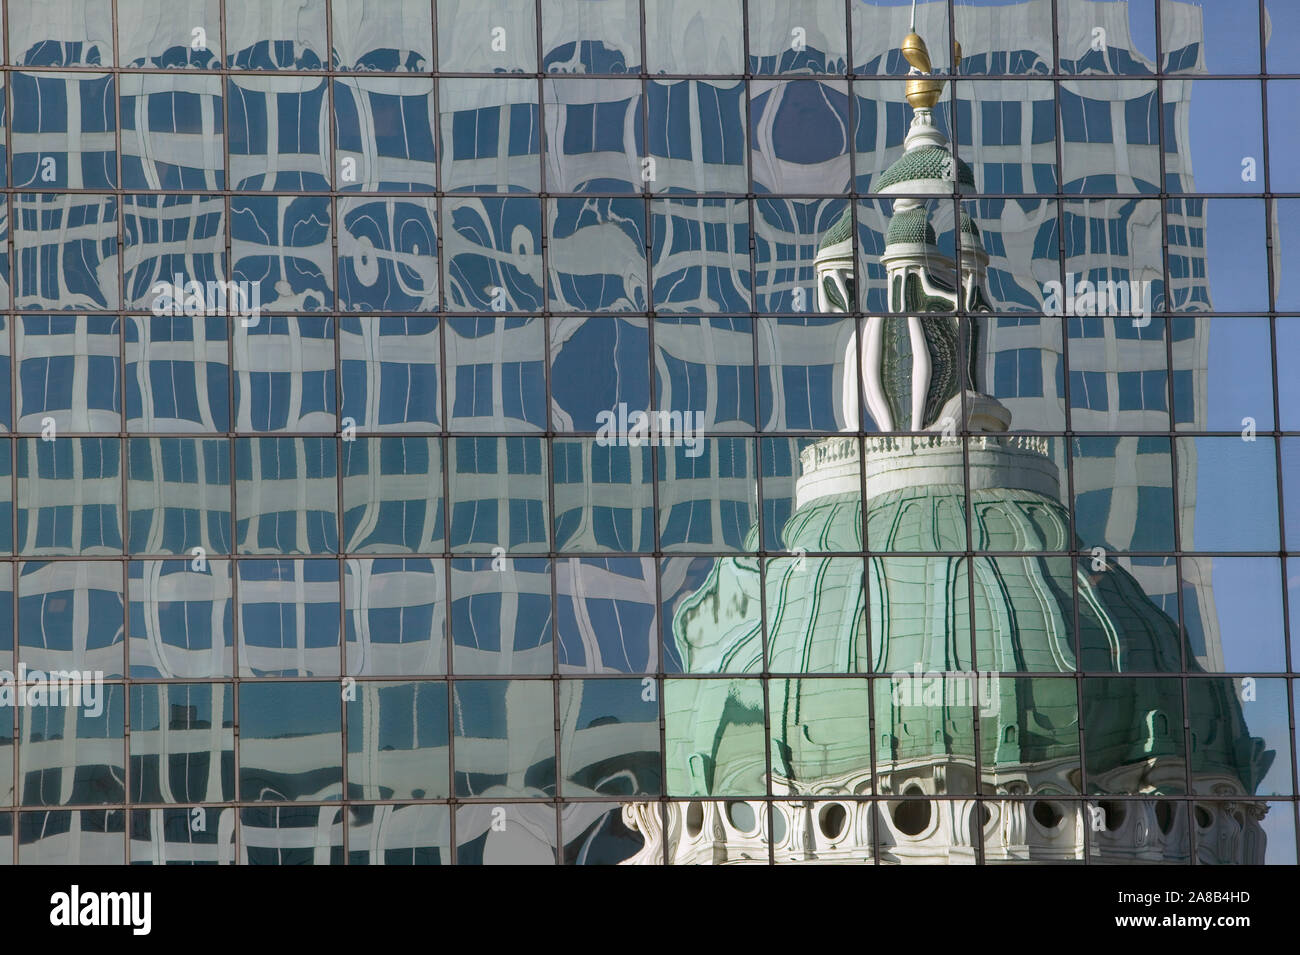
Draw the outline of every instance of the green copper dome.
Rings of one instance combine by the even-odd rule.
[[[830,229],[826,233],[820,243],[818,249],[820,251],[839,244],[851,238],[853,225],[853,209],[851,204]]]
[[[959,227],[962,234],[976,237],[977,238],[981,235],[978,226],[968,212],[962,210],[960,217]]]
[[[896,213],[891,219],[886,236],[886,245],[909,243],[936,245],[936,233],[930,223],[925,209],[920,207]]]
[[[920,180],[952,181],[954,166],[958,183],[973,187],[975,183],[971,167],[965,162],[940,146],[926,145],[906,152],[887,169],[873,185],[873,191],[878,192],[899,183]]]
[[[815,557],[816,551],[862,551],[861,495],[846,492],[816,498],[796,510],[783,529],[783,544],[808,556],[769,559],[764,583],[755,557],[719,559],[698,591],[678,605],[672,629],[686,672],[727,674],[730,679],[669,681],[667,696],[670,792],[706,795],[761,793],[767,758],[762,685],[764,639],[760,619],[760,588],[766,604],[768,672],[804,676],[773,678],[768,685],[771,772],[784,779],[810,784],[870,767],[867,720],[874,705],[877,767],[920,760],[974,760],[974,712],[980,708],[980,759],[986,775],[1048,761],[1079,762],[1080,716],[1087,734],[1086,767],[1092,781],[1161,756],[1183,757],[1183,691],[1178,678],[1122,678],[1126,672],[1177,672],[1185,655],[1189,670],[1199,671],[1180,629],[1121,567],[1109,564],[1099,573],[1071,553],[1067,511],[1051,496],[1024,489],[976,489],[969,498],[974,551],[1037,551],[1048,556],[947,555],[966,550],[966,497],[960,485],[904,486],[872,497],[865,521],[872,557]],[[1260,740],[1250,736],[1230,680],[1189,680],[1192,771],[1236,779],[1251,794],[1273,759]],[[873,701],[867,689],[870,675],[967,672],[1026,674],[992,681],[993,700],[952,698],[950,689],[932,700],[895,695],[906,680],[876,679]],[[1082,709],[1074,675],[1080,669],[1102,676],[1083,680]],[[972,660],[971,595],[976,636]]]

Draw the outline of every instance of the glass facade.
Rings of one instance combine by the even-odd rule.
[[[569,864],[720,862],[996,863],[1297,862],[1296,685],[1300,617],[1300,395],[1288,363],[1300,350],[1300,178],[1296,168],[1300,14],[1287,0],[5,0],[0,268],[0,863]],[[954,378],[956,418],[908,404],[922,363]],[[947,284],[901,278],[900,251],[954,265]],[[943,315],[959,370],[930,333],[888,324],[900,314]],[[911,371],[871,367],[877,340]]]

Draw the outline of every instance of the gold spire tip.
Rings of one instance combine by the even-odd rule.
[[[942,78],[930,76],[932,65],[928,49],[923,38],[913,30],[904,38],[900,51],[914,70],[925,76],[919,76],[914,73],[909,76],[906,85],[906,98],[914,109],[928,109],[933,107],[941,95],[943,84]],[[960,62],[962,55],[960,43],[953,41],[953,71]]]

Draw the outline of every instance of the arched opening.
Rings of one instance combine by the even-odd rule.
[[[1032,815],[1036,822],[1045,829],[1051,830],[1057,828],[1064,818],[1064,814],[1058,805],[1052,802],[1044,800],[1038,800],[1033,804]]]
[[[743,833],[752,833],[757,827],[757,817],[753,808],[749,803],[741,801],[727,803],[726,810],[728,820],[734,828]]]
[[[920,798],[913,798],[901,801],[894,806],[891,812],[891,816],[895,827],[902,833],[909,836],[917,836],[929,827],[931,819],[931,808],[929,800]],[[913,789],[904,795],[920,794],[919,790]]]
[[[1122,827],[1127,814],[1127,810],[1123,802],[1115,801],[1103,801],[1098,804],[1104,815],[1104,822],[1106,831],[1115,831]]]
[[[829,840],[836,841],[843,835],[847,824],[848,816],[846,809],[838,803],[830,803],[823,806],[818,815],[818,822],[821,833]]]
[[[703,826],[703,808],[701,803],[695,801],[688,803],[686,811],[685,826],[686,832],[689,837],[693,838],[699,835]]]

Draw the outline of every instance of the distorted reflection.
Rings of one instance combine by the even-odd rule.
[[[4,16],[0,159],[0,557],[0,864],[145,864],[1284,863],[1296,863],[1295,665],[1300,636],[1300,391],[1287,359],[1300,349],[1296,127],[1298,13],[1283,0],[547,0],[10,0]]]

